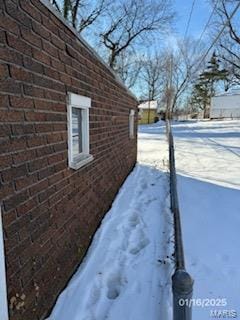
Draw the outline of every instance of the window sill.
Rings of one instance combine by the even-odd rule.
[[[69,167],[75,170],[76,170],[84,166],[90,162],[94,160],[93,156],[89,154],[90,155],[83,155],[82,158],[80,158],[74,161],[70,162]]]

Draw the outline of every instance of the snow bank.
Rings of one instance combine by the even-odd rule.
[[[182,221],[183,237],[187,267],[194,280],[194,299],[210,299],[212,306],[198,307],[193,307],[193,320],[199,320],[211,319],[211,311],[235,310],[239,318],[240,314],[239,296],[240,292],[240,253],[239,249],[240,239],[240,151],[240,121],[218,121],[202,122],[174,124],[174,130],[176,161],[178,176],[178,186]],[[219,306],[213,305],[225,298],[226,305]]]

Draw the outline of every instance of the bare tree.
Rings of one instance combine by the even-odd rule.
[[[121,52],[119,56],[118,62],[115,70],[125,84],[129,89],[133,89],[139,77],[140,73],[142,69],[142,65],[141,60],[137,53],[135,52],[133,48],[130,49],[132,50],[126,50]]]
[[[54,5],[57,10],[63,14],[64,18],[68,20],[75,29],[79,32],[81,32],[91,25],[102,15],[105,10],[107,5],[107,1],[105,0],[89,1],[91,0],[49,0]]]
[[[140,78],[142,82],[143,91],[142,96],[146,99],[150,100],[155,100],[159,98],[163,91],[165,72],[164,74],[165,60],[165,56],[156,52],[153,54],[149,54],[143,58],[142,57],[141,62],[142,70],[141,68]]]
[[[108,60],[109,64],[113,69],[117,69],[117,61],[122,52],[139,41],[146,43],[147,40],[157,32],[162,33],[168,29],[174,15],[171,6],[171,0],[126,0],[121,0],[117,6],[115,4],[109,7],[108,14],[109,18],[103,31],[100,35],[104,45],[108,50]]]
[[[182,101],[182,103],[186,100],[191,93],[191,89],[194,82],[197,76],[203,65],[198,63],[200,62],[203,55],[203,49],[202,45],[199,45],[197,41],[189,39],[185,39],[176,43],[175,49],[171,52],[168,51],[166,54],[165,72],[166,74],[165,79],[167,79],[165,86],[165,90],[163,93],[163,99],[166,103],[167,112],[170,113],[174,112],[178,106],[179,101]]]
[[[229,80],[228,86],[240,84],[240,35],[239,28],[240,30],[239,15],[235,18],[230,18],[231,13],[236,6],[239,2],[239,0],[219,0],[218,3],[216,12],[217,14],[217,20],[215,23],[217,27],[227,22],[226,30],[222,37],[218,40],[218,53],[221,59],[223,60],[225,68],[228,69],[230,75]]]

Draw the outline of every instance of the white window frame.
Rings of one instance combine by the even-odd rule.
[[[6,274],[5,265],[4,243],[3,236],[2,216],[1,208],[0,206],[0,280],[1,278],[0,285],[0,319],[3,320],[8,320],[9,318],[8,311],[7,292]]]
[[[91,99],[87,97],[75,94],[76,93],[68,93],[68,104],[67,108],[68,122],[68,153],[69,167],[76,170],[93,160],[93,156],[89,152],[89,109],[91,106]],[[77,155],[73,155],[72,132],[72,108],[82,109],[82,152]]]
[[[129,115],[129,137],[130,139],[134,139],[135,135],[134,133],[135,129],[134,131],[135,127],[134,125],[135,123],[135,110],[131,109]]]

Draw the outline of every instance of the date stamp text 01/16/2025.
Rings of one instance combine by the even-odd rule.
[[[179,305],[182,306],[194,307],[209,308],[213,308],[215,309],[211,309],[209,314],[210,318],[223,319],[237,318],[237,311],[232,309],[227,309],[227,304],[228,306],[227,299],[225,298],[203,298],[205,299],[199,298],[192,298],[190,299],[179,299]]]

